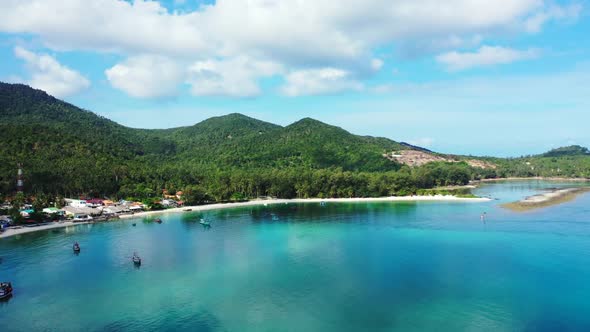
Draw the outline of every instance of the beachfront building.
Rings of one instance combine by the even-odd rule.
[[[172,199],[164,199],[161,201],[161,205],[164,207],[177,207],[178,205],[176,201]]]
[[[84,208],[88,207],[87,201],[86,200],[72,199],[66,198],[65,201],[67,206],[77,208]]]
[[[49,215],[53,215],[62,216],[65,214],[64,211],[55,207],[48,207],[50,208],[45,208],[41,211],[44,213]]]
[[[145,209],[141,207],[143,206],[136,205],[132,205],[128,207],[131,212],[139,212],[144,210]]]
[[[126,202],[125,206],[132,212],[138,212],[142,211],[146,209],[146,207],[143,203],[139,202]]]
[[[86,205],[90,207],[99,207],[104,205],[103,202],[105,202],[101,199],[97,198],[93,198],[91,199],[87,199],[86,201]]]
[[[103,200],[102,205],[105,206],[114,206],[115,204],[115,202],[111,200]]]
[[[64,211],[64,216],[72,218],[76,218],[76,216],[88,215],[93,216],[98,216],[102,214],[102,210],[86,207],[81,207],[65,206],[65,207],[61,209]]]
[[[21,216],[25,218],[29,218],[32,213],[33,215],[34,211],[33,209],[22,209],[24,210],[20,210],[20,212]]]
[[[110,216],[118,215],[131,212],[129,208],[127,206],[121,205],[117,205],[119,206],[110,206],[102,208],[102,213],[106,215],[112,215]]]

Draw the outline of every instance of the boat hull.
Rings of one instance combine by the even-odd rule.
[[[3,283],[2,286],[0,296],[0,300],[4,300],[10,298],[12,295],[13,289],[10,283]]]

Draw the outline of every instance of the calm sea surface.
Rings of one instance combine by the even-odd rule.
[[[0,240],[0,280],[11,280],[16,289],[10,301],[0,302],[0,331],[342,331],[590,331],[590,195],[584,195],[569,203],[528,213],[513,213],[498,207],[500,203],[519,199],[545,188],[569,184],[527,181],[486,185],[476,191],[481,195],[489,195],[499,200],[484,203],[430,202],[365,203],[295,204],[194,213],[162,215],[163,223],[157,224],[148,219],[138,219],[34,233]],[[143,257],[143,264],[137,269],[129,259],[135,250]],[[210,220],[213,226],[207,229],[198,223],[200,216]],[[82,252],[74,256],[71,247],[76,240],[81,244]],[[489,215],[485,224],[480,221],[480,214],[485,211]]]

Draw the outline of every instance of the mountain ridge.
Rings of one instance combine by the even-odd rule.
[[[23,163],[27,171],[27,188],[34,191],[51,189],[57,192],[68,192],[61,184],[68,182],[77,183],[71,191],[88,191],[95,187],[104,187],[103,191],[113,191],[120,186],[120,179],[148,165],[159,172],[170,170],[181,173],[191,173],[186,178],[199,178],[197,171],[186,171],[193,168],[206,170],[225,169],[254,169],[299,168],[311,169],[338,168],[349,171],[380,171],[397,170],[400,166],[385,160],[381,155],[388,146],[398,146],[397,142],[383,138],[369,138],[352,134],[345,130],[310,118],[305,118],[284,127],[236,113],[210,118],[190,126],[165,129],[140,129],[127,127],[92,112],[55,98],[44,92],[21,84],[0,83],[0,137],[5,144],[0,148],[0,192],[8,192],[13,185],[14,168],[17,163]],[[154,181],[154,176],[163,179],[167,176],[146,173],[140,181]],[[53,179],[59,179],[59,183],[53,184]]]
[[[587,148],[567,147],[551,152],[553,156],[546,155],[509,159],[487,157],[453,156],[453,163],[444,158],[432,158],[430,163],[402,165],[392,154],[396,151],[416,151],[436,157],[447,156],[423,148],[381,137],[355,135],[342,128],[306,117],[284,127],[236,113],[209,118],[193,125],[166,129],[140,129],[128,127],[24,85],[0,83],[0,192],[0,196],[14,191],[17,163],[22,163],[25,170],[25,188],[27,192],[60,194],[74,196],[83,193],[100,196],[111,195],[150,197],[162,189],[180,188],[199,193],[199,201],[211,196],[216,201],[261,194],[285,197],[340,197],[403,194],[415,193],[419,189],[442,185],[464,184],[471,179],[512,176],[565,175],[590,178],[590,159]],[[473,168],[474,161],[483,161],[482,166],[492,163],[495,167]]]

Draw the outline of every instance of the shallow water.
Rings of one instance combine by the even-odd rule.
[[[569,203],[522,214],[514,213],[498,207],[500,203],[536,193],[543,188],[567,185],[535,181],[491,184],[478,189],[480,194],[493,196],[500,200],[484,203],[438,202],[335,203],[322,207],[318,204],[294,204],[193,213],[163,215],[164,224],[154,224],[148,219],[130,220],[33,233],[0,240],[0,279],[12,281],[16,289],[10,301],[0,303],[0,331],[34,331],[38,330],[79,331],[155,330],[162,331],[377,331],[471,330],[476,331],[589,331],[590,324],[590,195],[586,194]],[[130,258],[135,250],[143,257],[142,267],[134,267]],[[74,241],[80,242],[82,250],[78,256],[72,253],[71,246]],[[212,228],[205,228],[197,222],[203,216],[212,222]],[[483,210],[489,215],[484,225],[479,219]]]

